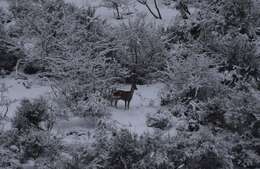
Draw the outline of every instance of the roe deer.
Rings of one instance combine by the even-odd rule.
[[[111,104],[112,106],[114,100],[115,102],[115,107],[117,107],[117,104],[119,100],[123,100],[125,103],[125,109],[128,108],[129,110],[129,106],[134,93],[134,90],[137,90],[137,87],[135,83],[133,83],[131,87],[131,90],[130,91],[118,90],[117,90],[112,93]]]

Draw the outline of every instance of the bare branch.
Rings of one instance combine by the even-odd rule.
[[[137,2],[139,2],[141,4],[146,6],[146,7],[153,16],[154,18],[158,19],[162,19],[161,13],[158,6],[157,0],[154,0],[154,4],[157,12],[157,14],[153,11],[147,2],[147,0],[137,0]]]

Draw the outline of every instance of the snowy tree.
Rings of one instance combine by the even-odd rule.
[[[147,79],[154,77],[158,77],[158,73],[162,70],[165,62],[165,58],[163,48],[163,44],[162,39],[160,35],[160,31],[155,28],[152,24],[147,24],[144,18],[139,18],[141,19],[131,20],[127,23],[122,24],[116,32],[114,33],[117,38],[117,51],[116,58],[120,63],[128,68],[132,73],[136,73],[140,81],[144,82],[146,78]]]
[[[64,28],[63,26],[66,21],[66,15],[65,11],[69,12],[72,10],[70,6],[66,6],[62,0],[50,1],[25,1],[19,0],[12,3],[10,8],[13,14],[16,19],[16,26],[22,31],[20,40],[23,45],[28,46],[33,46],[28,49],[27,46],[27,57],[30,63],[31,60],[39,61],[39,67],[44,67],[48,68],[53,61],[52,58],[54,53],[58,55],[62,49],[61,45],[61,41],[63,40],[65,33],[63,30]]]

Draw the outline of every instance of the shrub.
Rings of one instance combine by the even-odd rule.
[[[17,155],[16,153],[9,150],[1,146],[0,147],[0,168],[9,169],[18,169],[21,165],[18,159],[17,160]]]
[[[233,90],[232,92],[228,93],[222,97],[216,97],[212,99],[207,102],[203,103],[199,107],[200,111],[201,123],[204,124],[212,124],[219,127],[227,129],[231,131],[240,133],[240,134],[244,133],[249,130],[251,125],[256,121],[256,116],[259,109],[257,105],[257,99],[250,93],[246,93],[242,91]]]
[[[31,159],[36,160],[40,160],[54,161],[58,159],[59,153],[62,148],[60,140],[47,131],[40,131],[32,129],[26,133],[22,133],[15,129],[14,129],[0,133],[0,156],[1,154],[0,163],[0,168],[3,166],[10,167],[10,169],[18,169],[14,167],[20,167],[21,163],[25,163]]]
[[[169,111],[164,110],[160,110],[155,113],[153,114],[148,114],[147,117],[146,123],[148,127],[152,127],[161,129],[163,130],[168,128],[171,127],[171,122],[172,116]]]
[[[225,86],[222,85],[221,82],[223,75],[217,72],[216,68],[212,67],[214,64],[214,59],[209,58],[205,56],[190,56],[187,58],[180,56],[180,53],[176,52],[176,56],[172,56],[168,61],[168,66],[166,74],[168,78],[166,86],[162,92],[161,99],[161,105],[174,105],[179,102],[188,103],[192,100],[204,101],[212,97],[217,95],[221,95],[225,90]]]
[[[45,130],[41,127],[41,123],[45,123],[47,129],[49,129],[49,127],[51,127],[54,121],[53,117],[49,111],[47,101],[42,98],[38,98],[40,99],[35,99],[32,101],[31,101],[27,99],[22,100],[20,107],[17,108],[16,114],[14,118],[12,123],[14,127],[18,129],[20,131],[24,131],[28,130],[32,128],[43,130]]]
[[[233,160],[232,160],[235,167],[243,169],[252,168],[257,168],[258,165],[259,167],[259,162],[258,162],[259,157],[250,150],[248,149],[249,145],[246,143],[242,143],[240,142],[236,144],[235,143],[233,147],[232,145],[232,150]],[[255,147],[256,146],[252,147],[255,148]]]
[[[161,70],[163,70],[165,66],[165,60],[166,58],[164,54],[163,47],[164,44],[160,35],[161,34],[154,25],[146,23],[145,18],[138,18],[128,21],[130,22],[121,24],[119,28],[114,33],[114,37],[117,37],[116,46],[117,49],[115,57],[118,62],[123,66],[128,69],[130,73],[134,73],[137,75],[136,78],[137,83],[143,84],[161,76]]]
[[[85,85],[81,85],[76,82],[71,82],[73,83],[66,83],[65,85],[61,85],[57,87],[57,91],[56,95],[53,99],[54,104],[53,104],[56,114],[56,116],[59,116],[67,118],[73,116],[75,116],[87,118],[92,118],[96,120],[109,115],[109,113],[106,107],[107,102],[106,101],[97,90],[95,93],[92,89],[93,88],[88,88],[89,86],[87,83],[87,88]]]
[[[86,101],[81,101],[77,104],[79,104],[79,110],[78,108],[80,114],[79,115],[84,117],[86,118],[91,117],[98,118],[98,119],[108,115],[107,107],[106,106],[106,102],[100,95],[94,94],[92,95],[90,95]]]
[[[55,136],[51,136],[49,132],[39,131],[30,130],[30,132],[26,134],[20,135],[20,139],[19,141],[22,146],[21,148],[20,146],[21,152],[21,157],[20,157],[22,161],[25,161],[31,158],[36,159],[40,157],[45,158],[51,159],[55,159],[59,153],[61,146],[59,139],[58,140]]]

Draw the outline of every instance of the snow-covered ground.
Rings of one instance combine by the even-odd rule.
[[[126,128],[135,133],[140,134],[144,133],[145,132],[152,132],[154,128],[147,127],[146,122],[146,117],[148,113],[155,113],[160,107],[160,101],[159,92],[163,86],[162,84],[153,84],[155,85],[151,85],[137,86],[138,90],[134,93],[132,100],[130,104],[130,109],[125,110],[124,107],[124,103],[123,101],[119,101],[118,108],[111,108],[112,118],[113,121],[114,119],[115,124],[119,126],[119,127]],[[130,86],[127,87],[130,88]]]
[[[154,128],[147,127],[146,122],[146,117],[148,113],[152,114],[157,112],[160,108],[160,91],[163,87],[163,84],[157,83],[158,84],[146,85],[138,85],[138,90],[135,92],[130,105],[130,109],[124,110],[124,101],[119,101],[118,108],[113,107],[109,106],[108,108],[111,113],[110,119],[106,119],[109,123],[119,128],[124,128],[128,129],[132,132],[140,135],[146,132],[155,132]],[[8,119],[4,124],[4,129],[10,129],[10,120],[15,114],[16,109],[22,99],[26,98],[31,99],[36,98],[42,96],[50,97],[51,90],[47,82],[42,82],[42,80],[32,77],[30,77],[28,81],[20,80],[16,80],[13,76],[2,79],[4,78],[0,78],[0,84],[3,83],[10,88],[6,94],[8,98],[15,101],[10,107],[8,114]],[[63,139],[64,144],[71,145],[76,145],[80,143],[84,143],[85,144],[92,141],[93,139],[95,127],[95,122],[91,119],[87,119],[76,117],[74,117],[67,120],[62,119],[58,119],[56,123],[52,132]],[[176,135],[175,127],[169,131],[165,131],[172,135]],[[129,90],[130,86],[128,85],[124,85],[118,88]],[[23,83],[30,83],[31,87],[30,88],[26,88]]]
[[[174,7],[174,6],[169,7],[169,6],[162,5],[160,0],[158,1],[158,5],[163,19],[162,20],[156,19],[153,17],[145,6],[139,3],[135,0],[130,1],[129,5],[128,5],[127,9],[120,9],[120,13],[122,14],[127,13],[133,13],[130,15],[125,15],[124,14],[123,19],[119,20],[115,19],[115,12],[112,8],[108,8],[103,5],[104,4],[102,0],[65,0],[65,2],[74,4],[75,5],[79,7],[85,8],[86,7],[91,6],[96,8],[96,16],[98,16],[102,18],[107,20],[109,24],[114,25],[118,25],[122,23],[123,22],[127,22],[130,20],[128,19],[140,18],[140,16],[144,16],[147,23],[152,23],[156,25],[157,26],[163,26],[165,27],[173,24],[176,17],[179,13]],[[152,2],[154,1],[147,1],[150,2],[151,9],[156,13],[156,9],[153,3]]]
[[[101,0],[63,0],[67,3],[71,3],[79,7],[84,8],[85,8],[90,6],[95,8],[96,10],[96,16],[106,20],[107,22],[113,26],[115,26],[119,25],[124,22],[129,22],[129,20],[142,17],[144,16],[147,23],[152,23],[157,26],[167,27],[168,26],[173,25],[176,18],[176,16],[180,15],[178,11],[175,9],[174,5],[170,6],[166,6],[162,4],[160,0],[158,0],[158,6],[160,10],[163,19],[162,20],[156,19],[153,17],[145,6],[139,3],[135,0],[131,0],[127,8],[128,9],[120,9],[120,13],[123,14],[128,13],[132,13],[132,15],[124,15],[123,17],[124,19],[119,20],[115,19],[115,12],[112,8],[108,8],[104,6],[104,2]],[[9,7],[8,6],[7,0],[0,0],[0,7],[5,8]],[[148,1],[152,4],[150,4],[152,10],[156,13],[156,9],[153,3],[152,2],[154,1]],[[190,9],[191,13],[194,9]]]
[[[45,85],[42,85],[38,82],[34,80],[24,81],[26,80],[16,80],[15,78],[7,77],[9,78],[1,79],[0,78],[0,83],[4,83],[8,88],[8,90],[7,95],[9,99],[15,101],[14,104],[13,102],[9,108],[9,109],[8,117],[10,118],[14,116],[15,111],[21,100],[25,98],[30,99],[31,99],[46,95],[51,91],[49,87]],[[31,87],[30,88],[26,88],[24,84],[31,85]]]
[[[8,6],[8,4],[6,0],[0,0],[0,8],[6,9]]]
[[[0,78],[0,85],[4,84],[8,89],[8,91],[3,95],[7,96],[7,99],[13,102],[9,107],[9,108],[6,121],[2,127],[7,130],[8,129],[10,129],[10,119],[14,117],[17,108],[20,104],[21,100],[26,98],[29,99],[37,98],[41,96],[45,96],[49,94],[51,90],[48,86],[42,84],[34,78],[32,76],[30,80],[23,80],[15,79],[15,77],[11,76],[10,77],[4,78]],[[26,88],[25,86],[31,86],[30,88]]]

